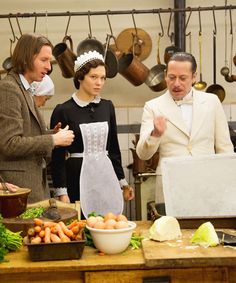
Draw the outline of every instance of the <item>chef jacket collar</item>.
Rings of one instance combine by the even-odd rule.
[[[91,102],[84,101],[79,99],[76,94],[77,93],[73,93],[72,97],[73,99],[76,103],[77,104],[81,107],[85,107],[91,103],[93,103],[97,104],[101,101],[101,97],[100,96],[96,96]]]

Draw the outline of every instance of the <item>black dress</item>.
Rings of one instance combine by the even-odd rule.
[[[74,157],[66,158],[72,153],[83,153],[83,141],[79,125],[86,123],[103,122],[107,121],[109,129],[107,144],[108,155],[111,161],[118,180],[124,179],[124,172],[122,167],[120,150],[117,135],[117,127],[114,106],[110,100],[101,99],[99,103],[89,103],[87,106],[81,107],[71,97],[71,99],[62,104],[56,106],[52,114],[51,119],[50,127],[54,128],[57,123],[61,121],[63,129],[67,125],[69,125],[69,129],[73,130],[75,135],[74,143],[67,147],[59,147],[54,149],[52,153],[52,159],[51,166],[53,185],[54,188],[67,188],[69,198],[71,202],[75,202],[76,200],[80,200],[80,174],[83,158],[72,158]],[[91,179],[93,175],[93,172],[91,172]]]

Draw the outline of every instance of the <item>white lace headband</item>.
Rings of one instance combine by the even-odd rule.
[[[82,68],[85,64],[93,60],[98,59],[104,62],[104,59],[102,55],[98,52],[94,50],[94,51],[85,52],[79,56],[75,62],[74,67],[75,72]]]

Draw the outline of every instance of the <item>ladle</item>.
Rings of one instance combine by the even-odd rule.
[[[201,23],[200,8],[199,10],[199,14],[198,12],[199,18],[199,34],[198,38],[199,46],[199,61],[200,77],[200,81],[198,81],[198,82],[194,84],[194,88],[198,90],[202,90],[206,88],[207,84],[207,83],[203,81],[202,76],[202,32]]]

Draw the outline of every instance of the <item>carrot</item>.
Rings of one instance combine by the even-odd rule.
[[[56,225],[50,228],[51,229],[51,233],[56,234],[58,234],[58,230]]]
[[[74,234],[78,234],[80,230],[80,229],[79,225],[75,225],[77,226],[73,226],[71,229],[71,230],[73,233]]]
[[[73,236],[74,235],[72,231],[69,229],[67,227],[63,221],[60,221],[59,224],[63,231],[65,235],[69,237],[69,238]]]
[[[42,226],[43,224],[43,220],[39,218],[34,218],[34,224],[37,226]]]
[[[45,233],[44,242],[46,243],[50,243],[51,241],[50,237],[51,231],[49,227],[46,227],[45,229]]]
[[[67,226],[68,229],[71,229],[78,224],[78,220],[74,220],[73,222],[68,225]]]
[[[37,236],[31,239],[31,241],[32,244],[37,244],[41,243],[42,239],[41,237]]]
[[[51,233],[50,236],[51,241],[55,243],[60,243],[61,241],[60,237],[55,234]]]
[[[62,242],[69,242],[70,240],[70,238],[65,235],[60,225],[61,224],[57,224],[56,226],[58,230],[58,234]]]
[[[57,223],[50,221],[45,221],[44,223],[44,227],[52,227],[56,225]]]

